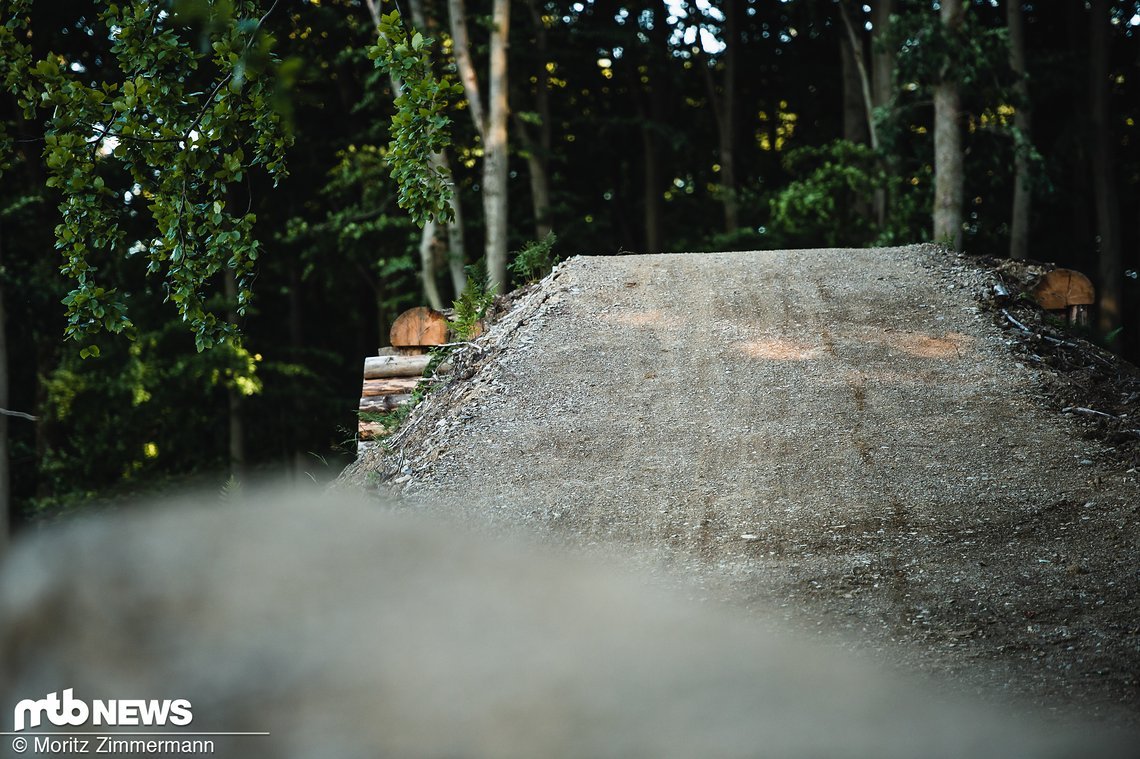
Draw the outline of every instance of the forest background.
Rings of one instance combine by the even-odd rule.
[[[509,290],[568,255],[905,244],[933,239],[974,255],[1050,260],[1088,273],[1101,296],[1089,336],[1132,358],[1140,352],[1136,207],[1140,199],[1140,2],[1118,0],[1035,2],[884,0],[645,0],[400,0],[401,19],[384,18],[397,4],[370,0],[121,0],[117,2],[0,0],[0,410],[0,509],[14,528],[121,493],[200,481],[219,487],[267,473],[326,481],[353,455],[362,359],[382,346],[393,317],[411,305],[447,306],[468,286]],[[420,106],[392,120],[398,95],[425,91],[378,66],[377,27],[384,22],[390,36],[407,34],[409,60],[428,60],[439,81]],[[446,191],[423,192],[436,213],[414,218],[385,157],[429,145],[417,158]]]

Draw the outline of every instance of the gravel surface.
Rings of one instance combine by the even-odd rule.
[[[475,346],[458,352],[450,381],[425,401],[384,449],[364,455],[344,476],[350,482],[400,489],[425,507],[467,511],[480,521],[523,529],[566,544],[615,548],[637,562],[691,583],[692,595],[781,616],[912,672],[930,673],[973,693],[1016,695],[1065,715],[1134,724],[1140,717],[1140,529],[1135,469],[1127,470],[1104,444],[1081,439],[1073,422],[1048,410],[1040,394],[1041,374],[1010,353],[1010,337],[977,304],[990,276],[930,246],[871,250],[826,250],[572,258],[523,295]]]

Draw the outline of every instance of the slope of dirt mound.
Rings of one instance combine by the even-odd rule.
[[[1044,371],[1010,354],[1015,340],[977,306],[992,278],[930,248],[916,248],[575,258],[563,264],[455,362],[455,380],[424,402],[389,446],[352,466],[345,478],[365,484],[380,479],[436,508],[464,509],[480,519],[537,531],[563,543],[616,546],[630,557],[694,578],[702,595],[782,612],[802,626],[843,635],[907,668],[952,675],[965,687],[1023,695],[1058,709],[1131,722],[1140,712],[1140,620],[1137,616],[1140,545],[1135,472],[1120,465],[1104,443],[1081,438],[1073,420],[1048,409],[1039,390]]]

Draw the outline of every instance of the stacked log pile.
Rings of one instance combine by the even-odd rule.
[[[442,313],[424,307],[417,307],[404,312],[394,322],[390,331],[391,345],[380,349],[377,356],[366,357],[364,364],[362,390],[359,404],[358,440],[361,453],[389,432],[386,425],[375,419],[375,415],[393,413],[409,402],[430,360],[429,349],[447,343],[448,322]],[[366,420],[362,414],[367,412],[370,418]]]

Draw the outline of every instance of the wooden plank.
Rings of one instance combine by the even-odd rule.
[[[365,379],[377,379],[399,377],[414,377],[421,376],[429,363],[431,357],[424,355],[415,356],[372,356],[365,359],[363,375]]]
[[[382,424],[378,422],[372,422],[360,421],[358,424],[358,440],[373,440],[384,437],[388,434],[389,430]]]
[[[441,345],[448,342],[448,322],[441,312],[422,306],[407,310],[397,317],[390,330],[390,344],[396,347]]]
[[[408,402],[411,398],[411,394],[403,394],[401,395],[387,395],[367,397],[361,397],[359,405],[359,410],[369,412],[378,412],[382,413],[392,411]]]
[[[406,394],[413,392],[415,388],[422,378],[418,377],[399,377],[401,378],[364,379],[362,389],[362,396],[367,397],[387,395]]]
[[[423,355],[427,353],[429,349],[425,347],[402,347],[384,346],[378,350],[377,355],[382,356],[402,356]]]

